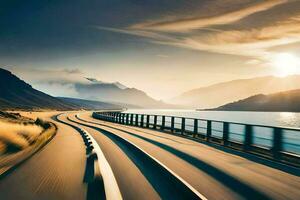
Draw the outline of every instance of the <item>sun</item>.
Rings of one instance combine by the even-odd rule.
[[[272,65],[276,68],[276,72],[275,72],[277,76],[281,76],[282,77],[299,73],[300,69],[300,61],[295,55],[288,53],[278,53],[280,54],[276,54],[272,59]]]

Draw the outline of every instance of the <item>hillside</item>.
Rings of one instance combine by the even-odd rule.
[[[65,110],[76,109],[76,106],[66,103],[56,98],[34,89],[34,88],[8,71],[0,68],[0,109],[46,109]]]
[[[242,79],[225,82],[217,84],[188,91],[174,98],[169,101],[175,104],[184,105],[191,108],[214,108],[219,106],[255,95],[260,94],[269,94],[284,91],[292,90],[300,88],[300,75],[292,75],[294,76],[280,77],[275,77],[271,76],[261,77],[249,79]]]
[[[293,90],[266,95],[261,94],[253,96],[250,97],[242,100],[224,105],[213,110],[239,111],[269,111],[292,112],[300,112],[300,89],[297,90]]]
[[[106,83],[92,79],[91,83],[76,83],[74,86],[77,93],[80,94],[81,98],[92,100],[108,102],[121,105],[132,105],[136,107],[153,108],[173,108],[174,106],[165,103],[154,99],[149,96],[144,92],[140,90],[133,88],[129,88],[117,82],[115,83]]]

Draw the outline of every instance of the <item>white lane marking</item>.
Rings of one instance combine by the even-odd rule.
[[[208,200],[205,196],[200,193],[191,185],[178,175],[172,170],[168,167],[162,163],[157,159],[138,146],[134,144],[134,143],[123,137],[119,136],[117,137],[120,137],[128,142],[133,145],[147,155],[152,159],[157,162],[157,163],[163,167],[168,171],[174,176],[178,179],[191,190],[200,198],[203,200]],[[79,116],[78,113],[77,116]]]
[[[94,147],[94,150],[98,157],[98,163],[100,171],[104,181],[104,185],[105,189],[106,197],[108,200],[121,200],[123,199],[119,188],[115,177],[111,168],[100,147],[93,137],[85,130],[81,128],[82,131],[86,133],[89,137]]]

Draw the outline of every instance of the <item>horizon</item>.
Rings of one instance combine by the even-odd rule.
[[[238,1],[230,0],[226,1],[226,6],[221,0],[207,1],[176,2],[164,1],[159,2],[119,1],[114,2],[106,1],[95,1],[89,2],[78,0],[71,3],[55,2],[42,3],[32,0],[25,3],[17,2],[6,2],[0,3],[3,10],[0,20],[2,27],[0,35],[0,66],[4,67],[28,82],[36,88],[54,96],[64,94],[68,97],[76,97],[73,84],[77,82],[82,83],[85,77],[94,78],[108,83],[119,82],[130,88],[136,88],[145,92],[150,96],[158,100],[170,99],[190,90],[233,80],[269,76],[284,77],[300,73],[300,2],[292,0],[259,1],[255,0]]]
[[[220,82],[214,83],[210,85],[206,85],[195,88],[188,89],[188,90],[184,92],[179,94],[180,95],[191,92],[192,91],[200,89],[203,89],[220,85],[225,84],[231,83],[232,82],[243,81],[268,78],[288,79],[292,77],[300,76],[300,74],[291,74],[293,75],[281,76],[270,75],[262,76],[236,79]],[[84,84],[88,85],[99,84],[113,84],[117,87],[119,87],[115,84],[121,84],[121,85],[126,87],[127,88],[119,88],[122,89],[136,89],[141,91],[144,92],[138,88],[131,87],[133,88],[127,87],[118,81],[116,82],[104,82],[100,80],[96,79],[90,80],[93,78],[83,77],[82,78],[83,80],[87,80]],[[295,90],[300,90],[300,88],[295,88],[297,89],[283,90],[282,90],[278,92],[264,93],[260,93],[249,96],[248,98],[258,95],[266,95],[279,93],[284,92],[289,92]],[[151,96],[146,92],[145,91],[146,95],[158,101],[168,102],[168,100],[172,100],[172,98],[174,98],[178,96],[178,95],[168,99],[157,99]],[[86,98],[75,97],[64,95],[62,96],[53,96],[56,97],[62,97],[80,99],[85,100],[89,100],[93,101],[92,99]],[[28,83],[28,80],[22,79],[23,78],[16,76],[19,78],[23,81],[27,83]],[[0,68],[1,69],[7,70],[10,72],[14,75],[17,75],[5,68]],[[33,88],[38,90],[40,89],[36,88],[32,85],[31,85]],[[47,94],[47,91],[39,90],[43,92]],[[242,100],[241,98],[237,101]],[[96,101],[98,100],[93,100]]]

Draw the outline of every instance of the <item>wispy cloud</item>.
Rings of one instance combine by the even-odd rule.
[[[263,11],[267,10],[277,5],[282,4],[287,2],[287,0],[274,0],[270,1],[267,1],[260,3],[255,4],[255,5],[231,12],[218,16],[211,17],[205,18],[185,19],[183,20],[179,19],[174,21],[161,21],[163,20],[142,23],[136,24],[129,27],[129,29],[138,30],[136,29],[142,30],[163,31],[168,32],[172,31],[173,32],[185,32],[214,25],[218,25],[231,23],[235,22],[252,14]]]
[[[165,58],[169,58],[169,56],[164,54],[159,54],[155,56],[158,56],[156,57]]]
[[[272,21],[272,16],[277,13],[272,13],[272,9],[278,6],[282,6],[296,1],[280,0],[269,0],[258,3],[223,14],[211,17],[187,19],[178,19],[171,21],[167,21],[162,18],[161,20],[149,21],[131,25],[123,29],[111,28],[98,26],[97,29],[116,32],[126,34],[147,38],[153,43],[173,46],[217,53],[257,57],[257,59],[263,59],[268,58],[270,53],[269,49],[281,45],[286,45],[300,41],[300,11],[295,15],[282,18],[277,18]],[[268,12],[268,20],[273,22],[262,26],[255,26],[255,22],[252,21],[251,28],[239,28],[233,24],[248,17],[253,16],[262,12]],[[214,28],[218,25],[227,25],[227,28]]]
[[[172,41],[173,40],[175,41],[176,39],[163,34],[158,33],[150,31],[140,30],[128,29],[130,28],[121,29],[108,27],[98,26],[94,26],[96,29],[101,30],[109,31],[113,32],[126,34],[131,35],[139,36],[153,39],[158,40],[168,40]]]
[[[265,27],[260,29],[255,29],[239,31],[233,30],[229,31],[225,31],[218,33],[210,33],[205,35],[197,36],[197,35],[181,38],[183,39],[177,39],[177,42],[163,41],[156,41],[157,43],[182,47],[206,51],[227,54],[239,55],[252,56],[265,56],[265,54],[268,54],[268,49],[272,47],[280,45],[284,45],[294,43],[300,41],[300,22],[299,18],[294,18],[287,21],[281,22],[272,26]]]
[[[83,74],[83,72],[81,70],[77,69],[64,69],[60,71],[67,73],[68,74]]]

